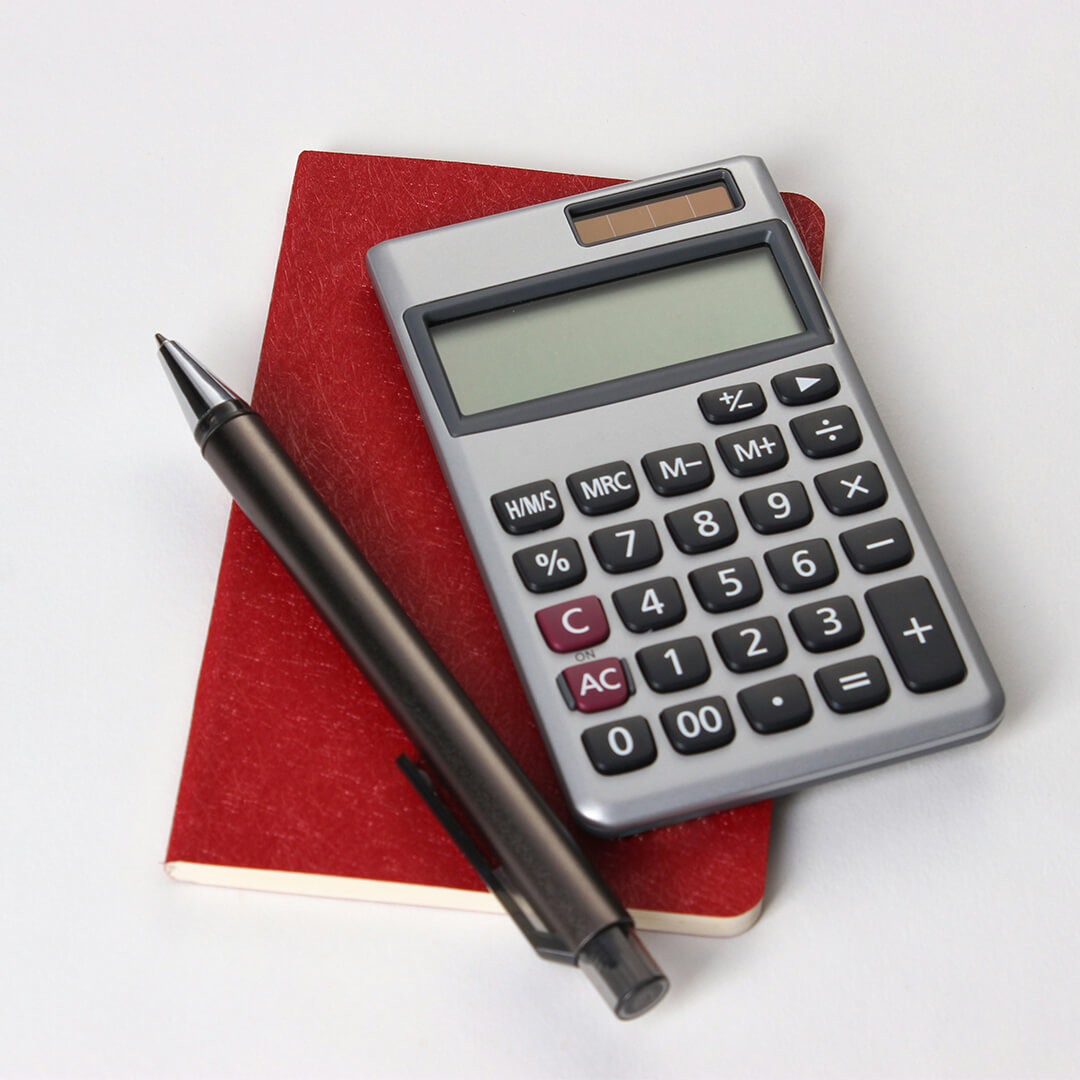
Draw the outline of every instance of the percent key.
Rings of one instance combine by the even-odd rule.
[[[579,583],[586,575],[586,569],[580,548],[575,540],[567,538],[555,541],[550,541],[516,552],[513,557],[516,568],[523,582],[530,591],[540,593],[559,590]]]

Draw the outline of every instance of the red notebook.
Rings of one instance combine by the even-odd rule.
[[[252,402],[546,798],[567,819],[560,793],[367,276],[363,255],[371,245],[386,238],[590,190],[614,180],[449,162],[309,152],[299,158]],[[168,851],[167,870],[177,879],[293,892],[489,910],[502,910],[394,763],[412,747],[262,539],[234,506],[228,530]],[[582,837],[582,843],[641,927],[729,935],[749,927],[760,911],[765,879],[771,804],[761,803],[615,841]],[[820,265],[824,218],[810,199],[784,196],[816,264]]]

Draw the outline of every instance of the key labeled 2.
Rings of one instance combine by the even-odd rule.
[[[778,664],[786,658],[789,652],[777,618],[765,616],[714,631],[713,639],[721,658],[729,669],[738,673],[757,670]]]

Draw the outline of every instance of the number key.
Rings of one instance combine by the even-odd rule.
[[[739,498],[754,530],[763,534],[770,534],[803,527],[812,520],[813,512],[804,486],[798,480],[756,489],[745,493]]]
[[[766,553],[765,560],[774,579],[781,590],[788,593],[806,591],[832,583],[837,578],[837,567],[829,544],[823,538],[798,542]]]
[[[600,564],[608,573],[623,573],[649,566],[659,561],[662,551],[655,527],[648,519],[628,522],[591,533],[590,541]]]
[[[728,745],[735,738],[735,730],[728,705],[722,697],[716,696],[689,702],[663,710],[660,715],[661,722],[673,748],[680,754],[694,754]]]
[[[738,532],[729,504],[723,499],[715,499],[678,510],[665,515],[665,522],[676,544],[680,550],[688,554],[697,554],[730,545],[737,538]]]
[[[731,611],[756,603],[762,597],[762,586],[755,567],[749,558],[737,558],[725,563],[718,563],[693,571],[689,576],[690,583],[701,605],[708,611],[716,613]]]
[[[595,769],[603,775],[614,775],[646,767],[656,759],[656,747],[647,722],[644,717],[637,716],[596,726],[582,732],[583,744]]]
[[[788,650],[778,621],[770,615],[717,630],[713,635],[714,642],[726,666],[734,672],[747,672],[775,665],[783,661],[787,656]]]
[[[648,581],[616,591],[611,598],[623,622],[631,632],[640,633],[654,630],[676,624],[685,617],[686,610],[680,589],[674,578],[668,577]]]
[[[817,653],[845,647],[861,640],[864,632],[862,623],[854,603],[849,597],[842,596],[797,607],[789,613],[790,620],[802,644],[808,651]]]
[[[637,652],[636,657],[645,679],[653,690],[660,693],[672,692],[700,684],[708,679],[711,670],[702,642],[695,637],[687,637],[645,648]]]

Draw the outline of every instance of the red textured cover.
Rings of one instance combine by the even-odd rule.
[[[613,180],[448,162],[307,152],[298,159],[253,403],[544,795],[566,816],[556,782],[369,282],[363,257],[368,247],[385,238],[590,190]],[[482,890],[483,885],[393,763],[410,745],[281,565],[243,515],[233,507],[166,860],[335,875]],[[626,906],[711,916],[741,915],[760,901],[764,887],[771,805],[763,803],[617,841],[583,841]],[[820,257],[824,221],[815,205],[801,196],[784,196],[816,262]]]

